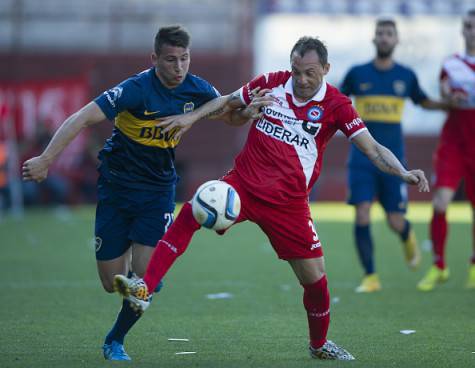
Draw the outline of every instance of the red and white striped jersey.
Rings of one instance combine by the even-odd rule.
[[[454,54],[444,61],[440,77],[441,80],[448,80],[450,86],[452,90],[462,92],[467,95],[467,103],[461,108],[475,109],[475,57],[465,56]]]
[[[339,128],[350,139],[364,131],[366,127],[351,104],[351,100],[341,93],[334,87],[324,81],[320,89],[313,98],[305,103],[298,103],[293,94],[291,73],[285,70],[258,76],[240,89],[241,99],[246,104],[250,104],[252,97],[252,90],[258,87],[269,89],[276,102],[270,106],[265,107],[263,116],[252,123],[245,146],[235,161],[235,170],[254,195],[271,203],[284,204],[296,198],[307,198],[310,190],[320,174],[323,154],[327,143]]]

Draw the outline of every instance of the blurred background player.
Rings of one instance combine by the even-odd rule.
[[[465,188],[467,196],[472,205],[472,232],[473,252],[471,258],[468,278],[466,286],[471,289],[475,289],[475,221],[473,221],[475,217],[475,135],[475,9],[471,9],[464,18],[462,33],[465,43],[465,53],[453,55],[446,59],[443,65],[440,77],[440,89],[442,97],[447,100],[459,105],[459,107],[450,109],[440,137],[439,145],[435,154],[435,190],[433,198],[433,215],[430,227],[430,235],[432,240],[434,263],[425,276],[417,285],[418,289],[424,291],[432,290],[437,284],[446,281],[449,276],[449,270],[445,261],[445,250],[448,228],[446,216],[447,207],[454,197],[455,191],[463,178],[465,182]]]
[[[324,44],[316,38],[302,37],[293,47],[290,55],[291,71],[280,71],[258,76],[230,96],[213,100],[193,113],[171,118],[159,124],[169,124],[166,130],[187,127],[210,113],[214,114],[224,110],[237,100],[240,107],[248,106],[249,116],[254,118],[245,146],[235,160],[234,168],[222,179],[233,186],[239,194],[241,201],[241,211],[237,222],[249,220],[259,225],[267,236],[279,258],[288,262],[304,290],[303,302],[307,315],[310,339],[309,348],[311,357],[319,359],[353,360],[354,356],[326,338],[330,320],[330,301],[322,247],[310,214],[308,196],[321,171],[324,150],[328,142],[339,129],[380,169],[399,177],[407,183],[417,184],[421,191],[428,191],[428,184],[423,172],[419,170],[407,171],[392,153],[373,139],[347,97],[325,81],[325,75],[329,72],[328,53]],[[200,226],[193,217],[190,203],[185,203],[177,218],[155,249],[143,280],[116,275],[117,291],[133,302],[138,310],[145,310],[149,305],[149,296],[178,256],[185,251],[193,236]],[[259,97],[267,89],[271,90],[269,96]],[[261,89],[256,98],[253,92],[257,88]]]
[[[98,200],[95,223],[95,245],[98,273],[105,291],[113,293],[113,276],[118,273],[142,276],[156,243],[163,235],[172,222],[175,205],[175,187],[178,180],[174,165],[174,147],[180,142],[175,130],[165,134],[155,126],[158,119],[165,116],[189,112],[219,95],[216,89],[206,81],[188,72],[190,61],[190,37],[187,31],[180,26],[161,27],[155,37],[154,50],[151,56],[153,67],[128,79],[101,95],[64,121],[41,155],[27,160],[23,166],[23,179],[41,182],[47,178],[49,167],[62,151],[84,128],[107,119],[115,121],[112,135],[106,142],[99,154]],[[124,301],[115,323],[105,339],[103,349],[105,360],[131,360],[123,348],[124,337],[140,316],[131,309],[128,302]]]
[[[445,104],[429,99],[420,87],[416,75],[411,69],[396,62],[392,57],[398,41],[398,34],[395,21],[391,19],[381,19],[377,22],[373,41],[376,49],[376,57],[368,63],[352,67],[345,77],[340,89],[345,95],[354,95],[356,108],[371,134],[378,142],[390,149],[395,156],[406,165],[401,120],[404,108],[405,99],[409,98],[415,103],[427,109],[438,109],[445,108]],[[408,199],[406,184],[399,178],[378,170],[362,152],[352,146],[350,150],[348,179],[349,191],[348,203],[355,205],[355,216],[354,235],[358,256],[364,269],[365,275],[360,285],[356,288],[356,292],[374,292],[381,289],[381,284],[375,269],[374,260],[373,241],[370,229],[370,211],[374,198],[377,197],[385,211],[388,225],[400,238],[403,245],[405,258],[410,268],[416,268],[420,261],[420,253],[415,234],[410,223],[405,217]]]

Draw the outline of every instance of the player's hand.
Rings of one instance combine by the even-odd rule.
[[[402,177],[403,181],[404,181],[409,184],[413,185],[417,185],[418,187],[419,192],[429,192],[430,190],[429,184],[427,179],[423,171],[421,170],[410,170],[405,173]]]
[[[444,99],[447,103],[449,109],[458,108],[467,104],[469,97],[467,92],[462,89],[458,88],[455,89],[451,86],[448,78],[441,81],[441,92]]]
[[[49,162],[41,156],[37,156],[30,159],[24,162],[22,168],[22,174],[23,180],[32,180],[37,182],[41,182],[46,178],[48,174]]]
[[[468,102],[468,94],[464,91],[452,91],[449,96],[448,101],[450,108],[458,108],[467,104]]]
[[[190,129],[193,124],[195,123],[195,119],[191,117],[191,114],[183,114],[179,115],[174,115],[159,119],[161,120],[155,125],[162,128],[162,133],[164,134],[174,129],[178,130],[173,137],[173,139],[180,139],[185,132]]]
[[[251,102],[248,106],[242,110],[242,114],[249,119],[257,119],[263,116],[263,107],[272,105],[276,101],[275,97],[268,94],[272,90],[268,89],[262,89],[262,91],[259,87],[251,91],[251,93],[253,96]]]

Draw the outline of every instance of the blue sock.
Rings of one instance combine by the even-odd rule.
[[[109,344],[113,341],[119,342],[120,344],[124,344],[124,339],[126,335],[136,322],[140,319],[141,315],[136,313],[132,308],[127,300],[123,299],[122,307],[112,328],[107,335],[105,339],[105,344]],[[155,293],[159,292],[163,285],[161,281],[155,290]],[[129,277],[131,275],[129,272]]]
[[[409,221],[407,220],[405,220],[405,223],[403,231],[399,234],[402,241],[404,242],[408,239],[411,228],[411,225]]]
[[[372,238],[370,232],[370,226],[368,225],[361,226],[356,224],[354,230],[359,259],[364,269],[366,274],[370,274],[375,272],[374,268],[373,251],[373,245]]]

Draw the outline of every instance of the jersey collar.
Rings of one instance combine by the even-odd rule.
[[[291,76],[286,83],[284,88],[286,93],[291,95],[292,97],[292,101],[295,105],[300,107],[305,105],[309,103],[310,101],[321,102],[324,98],[326,93],[327,87],[326,79],[324,77],[322,80],[322,84],[320,88],[314,96],[310,99],[305,102],[300,102],[296,100],[293,93],[292,82],[292,76]]]

